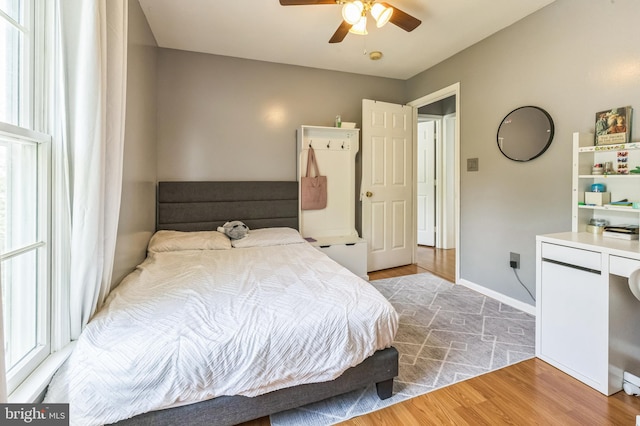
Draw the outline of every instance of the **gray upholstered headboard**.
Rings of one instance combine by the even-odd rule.
[[[243,222],[251,229],[270,227],[290,227],[298,230],[298,183],[294,181],[247,181],[227,182],[220,181],[216,182],[158,182],[156,230],[171,230],[188,231],[215,230],[227,221],[238,220]]]

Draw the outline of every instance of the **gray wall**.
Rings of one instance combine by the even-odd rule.
[[[454,95],[436,102],[422,106],[418,108],[418,114],[441,115],[441,116],[451,114],[456,112],[456,100]]]
[[[343,121],[356,122],[360,128],[363,97],[399,104],[404,100],[405,81],[211,55],[160,48],[158,59],[158,180],[296,180],[296,129],[301,125],[333,126],[336,114],[340,114]]]
[[[640,2],[633,0],[558,0],[538,12],[407,81],[407,102],[457,82],[461,85],[460,123],[461,127],[461,244],[459,250],[461,261],[461,278],[531,304],[532,300],[518,283],[508,264],[510,251],[521,253],[520,279],[534,292],[535,287],[535,234],[571,230],[571,202],[572,132],[594,132],[595,112],[614,107],[632,105],[637,111],[640,106],[640,47],[637,21],[640,16]],[[496,131],[503,117],[513,109],[525,105],[536,105],[548,111],[555,121],[556,136],[547,152],[527,164],[510,161],[501,154],[496,145]],[[466,158],[479,157],[480,171],[465,172]],[[639,129],[635,118],[632,128]]]
[[[127,95],[122,193],[116,249],[112,280],[112,286],[116,284],[139,263],[145,258],[148,240],[155,229],[155,192],[157,168],[156,141],[157,137],[156,108],[157,103],[156,88],[157,45],[141,9],[138,1],[128,1],[128,10]]]
[[[130,29],[144,30],[146,42],[138,44],[142,54],[138,57],[132,40],[129,57],[130,74],[122,208],[114,279],[131,269],[140,257],[154,223],[151,215],[156,171],[158,180],[206,180],[295,179],[295,130],[302,124],[332,125],[336,113],[345,121],[361,122],[361,99],[366,98],[397,103],[406,103],[460,81],[461,85],[461,166],[470,158],[480,158],[480,172],[461,171],[461,278],[527,303],[533,303],[508,266],[509,251],[521,253],[521,278],[533,292],[535,284],[534,258],[535,234],[569,230],[571,222],[571,134],[575,131],[593,131],[595,111],[632,104],[640,97],[640,53],[636,22],[640,14],[640,3],[635,0],[558,0],[551,5],[407,81],[380,78],[157,48],[157,67],[152,65],[156,56],[142,47],[154,44],[135,1],[131,1]],[[496,145],[495,134],[502,118],[516,107],[535,104],[547,110],[555,121],[556,135],[547,153],[528,163],[517,163],[502,157]],[[157,78],[157,98],[154,88],[146,86]],[[157,106],[157,121],[150,115]]]

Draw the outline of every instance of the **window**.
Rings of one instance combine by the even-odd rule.
[[[49,353],[48,336],[48,288],[46,231],[48,215],[46,189],[48,137],[36,133],[22,132],[19,127],[12,132],[0,132],[0,279],[2,283],[5,340],[4,345],[9,389],[15,388]],[[6,130],[8,125],[0,128]]]
[[[48,195],[50,137],[39,132],[38,123],[43,123],[44,99],[44,50],[44,13],[40,9],[46,2],[31,0],[0,0],[0,109],[0,278],[2,285],[4,320],[4,348],[9,392],[16,388],[50,352],[49,335],[49,271],[48,222],[50,217]]]
[[[34,15],[32,7],[33,0],[0,0],[0,56],[4,65],[0,67],[0,121],[29,128],[31,124],[29,111],[31,104],[31,91],[33,79],[32,66],[34,51]]]

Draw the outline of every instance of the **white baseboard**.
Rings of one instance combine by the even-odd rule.
[[[460,279],[458,283],[488,297],[490,297],[500,302],[508,305],[534,316],[536,315],[536,307],[520,301],[497,292],[469,281],[462,279]]]

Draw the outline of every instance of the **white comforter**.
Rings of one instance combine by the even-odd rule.
[[[357,277],[306,243],[259,248],[235,248],[227,250],[192,250],[152,254],[113,291],[104,307],[91,321],[82,334],[73,353],[51,382],[45,402],[70,402],[72,425],[93,425],[113,422],[145,412],[225,395],[253,396],[294,385],[332,380],[379,349],[390,346],[397,329],[397,314],[384,297],[365,281]]]

